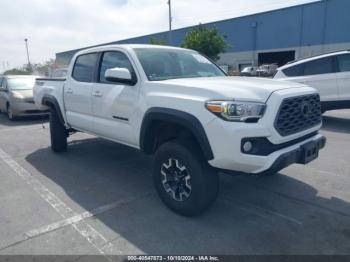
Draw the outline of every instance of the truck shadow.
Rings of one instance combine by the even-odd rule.
[[[68,153],[54,155],[49,148],[39,149],[26,157],[26,161],[41,174],[54,183],[54,187],[62,188],[70,199],[87,211],[104,205],[127,199],[133,199],[126,203],[97,216],[88,221],[119,249],[128,254],[134,254],[136,250],[150,254],[322,254],[327,253],[334,254],[345,253],[350,254],[350,250],[347,244],[350,240],[350,206],[348,202],[335,197],[327,198],[319,197],[317,189],[299,180],[283,175],[264,177],[241,176],[233,177],[221,174],[221,190],[217,201],[209,211],[199,217],[187,218],[176,215],[167,209],[158,198],[153,188],[151,180],[151,167],[152,157],[146,156],[137,150],[103,140],[94,138],[83,140],[78,140],[70,143]]]

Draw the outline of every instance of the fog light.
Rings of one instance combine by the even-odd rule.
[[[252,150],[253,146],[252,142],[248,141],[243,144],[243,148],[244,152],[248,152]]]

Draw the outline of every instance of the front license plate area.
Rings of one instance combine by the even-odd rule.
[[[319,147],[317,142],[313,141],[311,142],[310,142],[301,146],[301,156],[300,163],[302,164],[306,164],[312,161],[318,157],[319,153]]]

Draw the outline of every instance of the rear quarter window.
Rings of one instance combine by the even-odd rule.
[[[326,74],[330,73],[334,73],[333,58],[334,57],[328,57],[324,58],[318,59],[308,62],[304,63],[304,74],[305,76],[312,75]]]
[[[94,80],[95,69],[96,67],[98,55],[97,53],[93,53],[89,54],[85,54],[78,57],[77,56],[73,70],[72,77],[76,80],[80,82],[93,82]]]
[[[281,71],[287,76],[292,77],[302,76],[303,74],[303,68],[304,68],[303,64],[297,64],[299,65],[292,66]]]
[[[337,58],[338,65],[339,71],[340,72],[349,72],[350,70],[350,54],[345,54],[343,55],[339,55]]]

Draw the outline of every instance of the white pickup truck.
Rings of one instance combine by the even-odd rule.
[[[325,146],[326,138],[318,133],[322,123],[319,94],[312,88],[300,84],[264,79],[229,77],[216,65],[208,59],[195,51],[170,47],[139,45],[111,45],[84,50],[76,54],[69,67],[66,79],[37,79],[34,91],[36,105],[41,109],[51,108],[50,121],[51,143],[53,152],[62,152],[67,150],[67,137],[77,131],[88,133],[136,148],[147,154],[155,154],[153,176],[155,186],[163,202],[171,209],[180,214],[188,216],[198,215],[211,205],[217,195],[219,182],[217,173],[222,172],[229,172],[260,175],[273,174],[293,163],[305,164],[317,158],[319,150]]]

